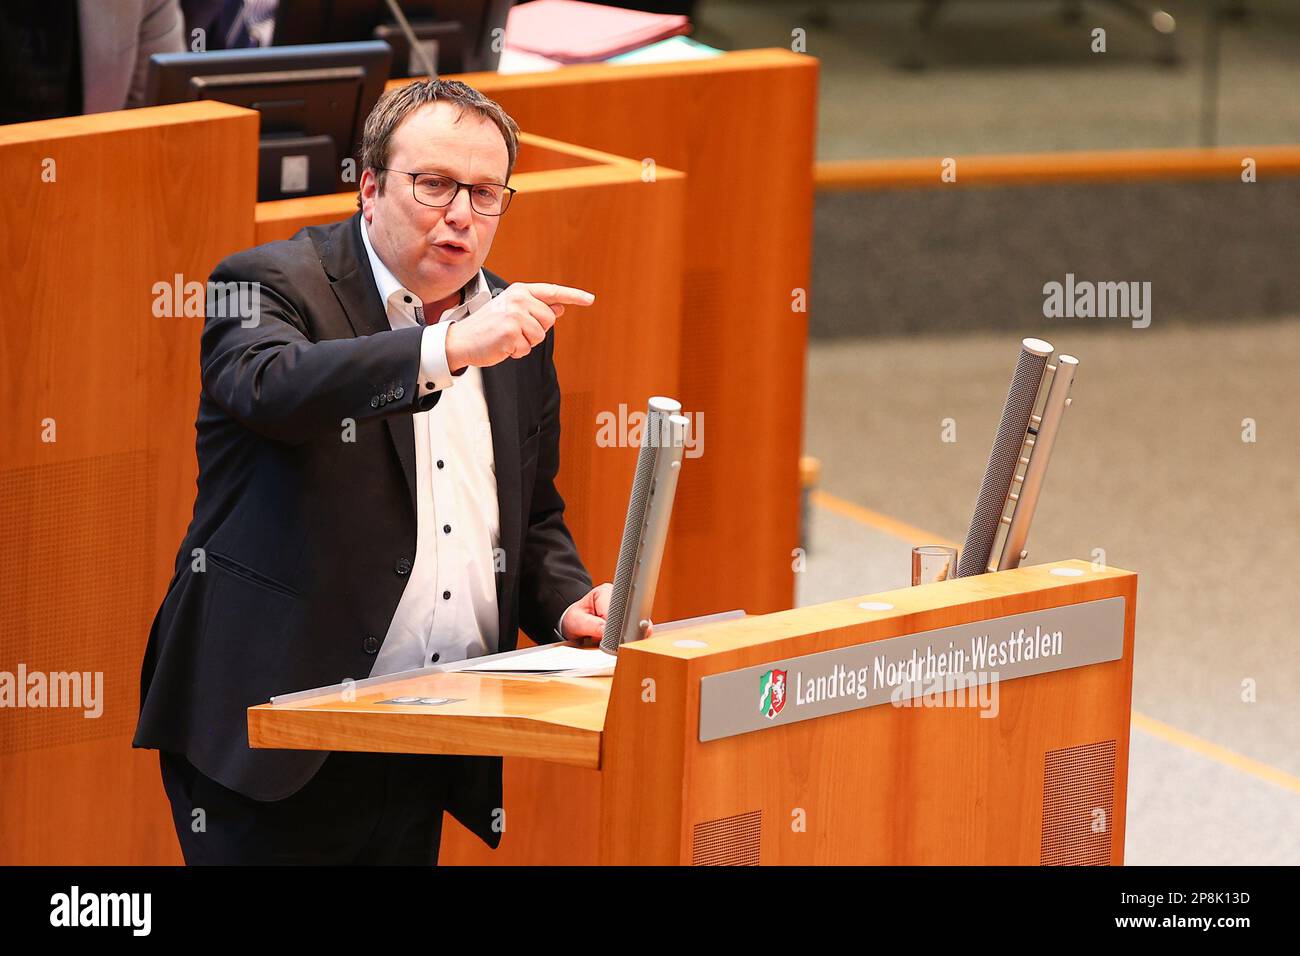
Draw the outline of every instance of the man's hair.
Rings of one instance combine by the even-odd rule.
[[[360,151],[360,165],[362,170],[369,168],[375,173],[379,190],[384,188],[386,176],[385,169],[390,158],[392,136],[403,120],[423,105],[443,100],[460,107],[457,121],[468,111],[495,124],[502,133],[508,152],[506,183],[510,178],[517,158],[519,127],[499,104],[461,81],[432,78],[389,90],[380,97],[365,123]],[[361,197],[358,193],[357,204],[361,207]]]

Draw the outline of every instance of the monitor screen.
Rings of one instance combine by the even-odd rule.
[[[208,99],[254,109],[260,114],[258,197],[261,201],[354,190],[358,179],[354,165],[343,162],[354,157],[366,118],[381,94],[389,72],[392,51],[385,43],[373,40],[366,42],[153,55],[151,59],[146,102],[152,106]]]

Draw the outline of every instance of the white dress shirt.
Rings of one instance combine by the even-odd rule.
[[[491,290],[481,269],[463,289],[462,304],[443,312],[437,321],[428,324],[421,342],[420,395],[441,389],[444,393],[432,409],[410,416],[415,437],[417,500],[416,550],[407,583],[370,675],[374,676],[496,653],[499,635],[494,555],[501,539],[491,426],[479,367],[469,366],[462,375],[452,377],[446,359],[445,338],[448,327],[491,301]],[[424,306],[418,296],[403,287],[375,253],[363,218],[360,227],[375,281],[392,329],[419,326]]]

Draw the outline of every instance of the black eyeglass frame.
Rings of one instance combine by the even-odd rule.
[[[504,214],[510,206],[514,195],[519,191],[507,185],[489,182],[473,183],[464,183],[442,173],[424,171],[418,172],[399,170],[387,167],[379,167],[385,171],[400,173],[411,177],[412,195],[416,202],[431,208],[445,208],[453,204],[462,189],[468,191],[471,208],[480,215],[498,217]],[[457,188],[448,201],[440,206],[421,201],[416,193],[416,182],[420,175],[434,176],[454,183]],[[503,208],[498,212],[483,212],[474,204],[472,189],[478,186],[489,186],[502,189],[506,198]]]

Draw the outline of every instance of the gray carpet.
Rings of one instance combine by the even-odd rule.
[[[1163,0],[1161,5],[1176,17],[1180,64],[1171,67],[1156,62],[1153,34],[1109,4],[1091,0],[1083,5],[1084,17],[1074,26],[1063,21],[1061,0],[949,0],[925,45],[928,68],[914,72],[899,68],[900,55],[914,46],[916,0],[702,0],[697,9],[695,37],[723,49],[790,46],[793,29],[806,31],[806,52],[822,61],[817,158],[828,159],[1203,145],[1201,131],[1205,105],[1208,0]],[[1292,0],[1247,0],[1250,17],[1223,23],[1219,31],[1215,142],[1223,144],[1293,143],[1300,135],[1300,5]],[[1107,53],[1091,53],[1091,30],[1106,29]]]
[[[1300,178],[1265,179],[1255,182],[1159,182],[916,189],[863,192],[823,192],[816,196],[810,334],[817,337],[1002,328],[1032,332],[1079,324],[1125,324],[1122,319],[1044,319],[1044,285],[1074,275],[1077,281],[1150,283],[1151,327],[1191,322],[1225,322],[1300,314],[1300,275],[1295,254],[1300,245]]]

